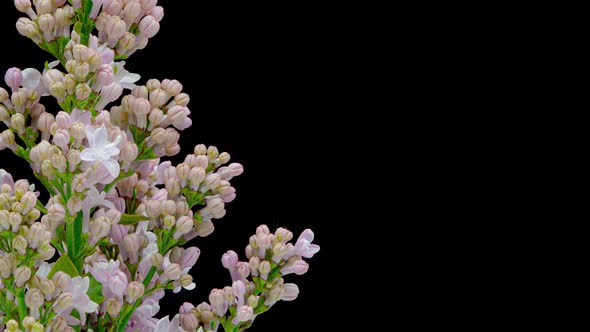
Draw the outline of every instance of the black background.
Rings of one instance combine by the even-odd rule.
[[[246,173],[234,181],[239,195],[212,236],[194,243],[204,251],[194,271],[198,289],[163,301],[163,313],[172,314],[183,301],[201,302],[212,287],[222,287],[231,281],[218,260],[227,249],[242,250],[257,225],[286,226],[297,232],[313,227],[322,250],[312,261],[308,275],[288,279],[301,285],[302,294],[296,302],[280,304],[257,321],[252,331],[390,330],[395,331],[454,330],[458,331],[587,330],[589,229],[587,209],[587,105],[580,97],[587,95],[587,84],[543,81],[478,82],[236,81],[241,79],[344,78],[559,78],[583,76],[582,65],[537,49],[560,50],[573,60],[566,38],[558,38],[564,45],[555,47],[541,25],[522,21],[520,34],[501,33],[509,20],[462,14],[466,8],[451,10],[444,20],[448,26],[428,19],[441,11],[425,4],[418,13],[422,20],[412,20],[400,10],[389,18],[390,11],[301,4],[230,2],[197,3],[191,11],[180,1],[165,1],[167,13],[161,32],[146,48],[129,60],[128,68],[145,78],[179,78],[191,96],[194,126],[182,134],[183,156],[199,142],[215,145],[245,165]],[[17,35],[13,25],[18,13],[7,8],[0,11],[4,43],[19,51],[2,51],[1,73],[11,66],[40,66],[47,57],[29,41]],[[18,175],[27,166],[10,156],[1,166]],[[183,43],[199,45],[197,53],[183,48]],[[486,37],[477,24],[487,26],[492,39]],[[509,12],[495,6],[488,11]]]

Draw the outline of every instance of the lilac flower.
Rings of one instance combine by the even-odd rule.
[[[93,207],[104,206],[109,208],[114,209],[114,204],[111,202],[105,199],[106,194],[105,192],[99,193],[97,189],[93,186],[87,191],[86,196],[82,204],[83,218],[83,232],[89,232],[89,227],[90,211]]]
[[[120,262],[111,260],[109,261],[102,261],[95,264],[89,271],[96,280],[102,284],[103,284],[102,293],[105,298],[117,298],[121,303],[128,283],[127,275],[119,269]]]
[[[90,111],[82,110],[76,108],[70,113],[70,118],[72,122],[78,122],[83,124],[87,126],[91,125],[91,113]]]
[[[114,142],[108,142],[108,132],[105,126],[103,125],[97,129],[92,126],[86,126],[86,137],[88,141],[89,147],[85,148],[80,155],[82,161],[97,163],[106,169],[112,178],[106,183],[109,183],[119,175],[120,169],[119,163],[113,158],[119,155],[120,151],[117,147],[121,140],[119,135]]]
[[[0,169],[0,188],[3,184],[7,184],[12,188],[14,188],[14,181],[10,173],[6,172],[4,169]]]
[[[232,324],[236,326],[243,322],[246,322],[252,319],[254,314],[253,312],[253,308],[249,306],[245,305],[247,306],[241,306],[238,310],[235,317],[232,321]]]
[[[285,260],[295,255],[298,255],[307,258],[311,258],[320,251],[320,247],[318,245],[312,244],[314,237],[314,233],[310,229],[306,229],[300,236],[297,241],[294,247],[289,250],[285,256]]]
[[[179,315],[176,315],[172,320],[172,321],[169,320],[169,316],[167,316],[159,321],[154,330],[154,332],[184,332],[184,329],[180,326],[179,319]]]
[[[89,286],[89,277],[85,277],[83,278],[78,276],[71,279],[69,286],[64,291],[72,295],[72,303],[62,311],[57,313],[66,319],[70,325],[76,325],[80,324],[84,325],[86,320],[86,314],[98,312],[98,304],[91,301],[87,294]],[[79,320],[71,315],[71,310],[76,310],[79,314],[80,318]]]
[[[155,327],[160,322],[152,317],[159,313],[160,307],[157,300],[148,298],[143,300],[141,305],[135,310],[131,319],[125,331],[133,332],[134,331],[154,331]]]

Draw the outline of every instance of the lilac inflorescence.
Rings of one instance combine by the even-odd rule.
[[[14,0],[15,8],[25,15],[16,24],[17,30],[55,58],[40,69],[9,68],[4,77],[5,87],[0,87],[0,121],[5,129],[0,131],[0,150],[9,150],[30,164],[36,183],[47,191],[49,197],[45,203],[31,181],[14,179],[10,173],[0,168],[0,332],[141,331],[243,331],[251,326],[255,318],[281,301],[294,301],[300,292],[298,286],[284,280],[309,271],[307,260],[319,252],[312,230],[305,230],[296,240],[290,231],[281,227],[273,233],[265,225],[258,227],[245,249],[245,258],[242,262],[236,252],[228,251],[220,260],[231,276],[231,285],[211,291],[207,302],[196,305],[185,303],[174,317],[156,318],[166,289],[176,293],[197,288],[192,273],[201,253],[194,240],[212,234],[217,220],[225,217],[227,205],[237,198],[232,181],[244,172],[243,165],[231,162],[230,154],[200,143],[178,165],[164,159],[181,153],[180,134],[192,126],[189,96],[179,81],[151,79],[139,85],[140,76],[126,70],[124,60],[145,46],[158,33],[164,10],[155,0]],[[47,110],[47,98],[55,98],[59,110]]]

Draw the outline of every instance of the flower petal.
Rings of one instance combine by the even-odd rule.
[[[24,88],[31,89],[36,89],[39,85],[42,76],[40,72],[37,70],[33,68],[27,68],[22,71],[23,76],[23,80],[22,85]]]
[[[112,159],[108,159],[102,162],[102,163],[108,171],[110,175],[116,178],[119,175],[120,171],[120,166],[118,162]]]

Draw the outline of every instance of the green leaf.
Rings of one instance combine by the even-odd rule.
[[[87,292],[88,297],[89,296],[90,300],[98,304],[100,304],[103,302],[104,298],[102,295],[102,284],[95,279],[92,275],[88,275],[90,282],[89,288]]]
[[[142,151],[141,155],[138,156],[136,160],[150,160],[157,159],[158,157],[152,148],[146,148]]]
[[[148,217],[139,215],[135,215],[123,214],[120,219],[119,224],[124,225],[133,225],[138,223],[142,221],[146,221],[150,220]]]
[[[82,30],[82,26],[83,26],[82,22],[79,21],[74,24],[74,30],[78,33],[80,34]]]
[[[23,147],[19,146],[14,150],[14,154],[28,161],[28,162],[32,162],[33,161],[29,158],[29,154]]]
[[[66,45],[69,43],[70,39],[70,38],[63,36],[61,36],[56,39],[57,48],[62,54],[65,49]]]
[[[64,253],[55,263],[48,275],[47,278],[51,278],[54,274],[60,271],[61,271],[67,274],[72,277],[78,276],[79,275],[78,271],[68,255]]]

